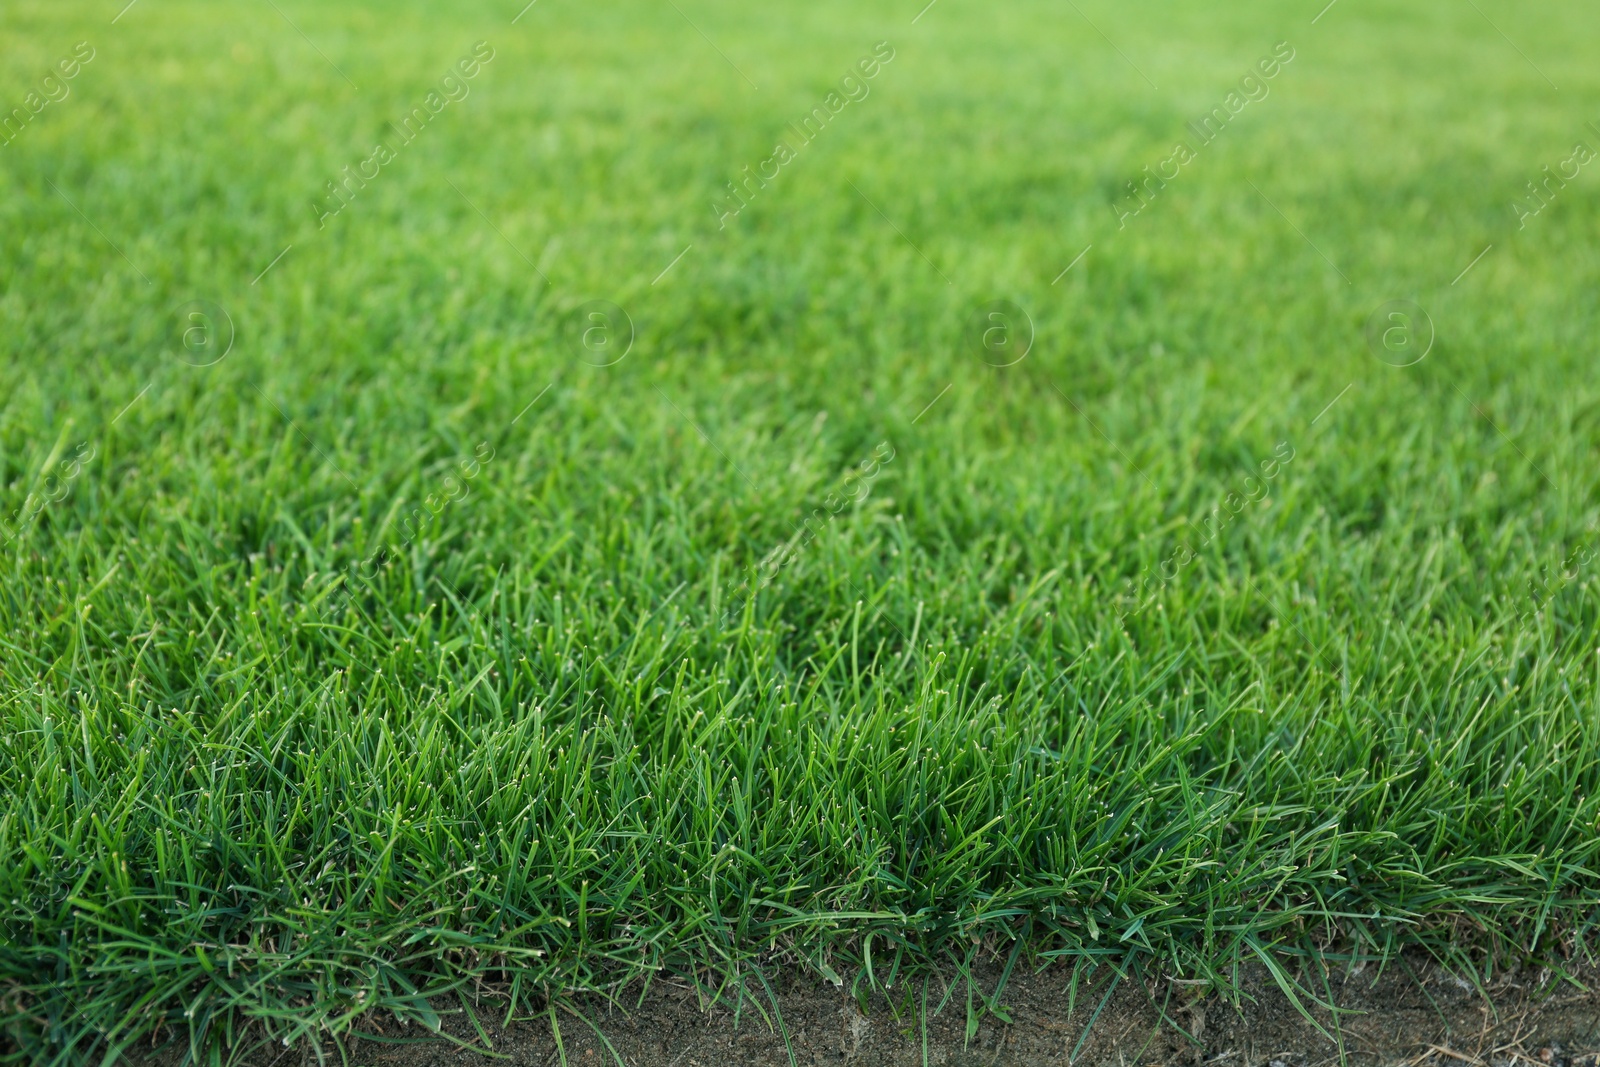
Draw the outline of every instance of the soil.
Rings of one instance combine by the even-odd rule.
[[[1600,970],[1578,971],[1573,982],[1546,973],[1507,975],[1483,990],[1430,964],[1414,960],[1381,970],[1375,966],[1331,976],[1331,998],[1339,1017],[1301,998],[1325,1034],[1296,1009],[1264,969],[1240,972],[1240,1004],[1177,982],[1118,979],[1104,966],[1072,996],[1070,965],[1010,977],[999,1000],[1011,1022],[985,1014],[967,1037],[967,983],[929,985],[926,1047],[920,1014],[921,982],[869,1000],[865,1014],[849,992],[807,976],[789,975],[774,990],[796,1066],[993,1067],[1071,1063],[1080,1067],[1322,1067],[1340,1063],[1421,1067],[1600,1067]],[[377,1038],[345,1043],[346,1064],[391,1067],[494,1067],[498,1065],[548,1065],[654,1067],[786,1067],[791,1061],[764,987],[751,975],[743,999],[727,989],[719,1001],[686,983],[658,982],[610,1002],[580,997],[558,1011],[560,1049],[548,1014],[503,1025],[506,1002],[486,996],[477,1005],[479,1036],[461,1003],[437,1002],[445,1033],[481,1049],[486,1036],[493,1056],[465,1048],[418,1026],[371,1018],[365,1028]],[[318,1064],[317,1050],[277,1048],[248,1057],[250,1067],[299,1067]],[[169,1047],[138,1057],[146,1067],[177,1067],[182,1050]],[[981,989],[995,990],[999,968],[974,975]],[[322,1050],[330,1067],[342,1058],[331,1044]],[[1321,979],[1308,974],[1307,988],[1320,988]]]

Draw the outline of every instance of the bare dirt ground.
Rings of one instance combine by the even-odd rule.
[[[461,1003],[437,1003],[445,1033],[493,1052],[489,1056],[392,1018],[368,1020],[369,1039],[345,1044],[346,1063],[414,1067],[484,1067],[509,1064],[649,1067],[779,1067],[824,1065],[1081,1065],[1085,1067],[1201,1067],[1320,1067],[1339,1063],[1425,1067],[1600,1067],[1600,969],[1575,972],[1583,988],[1545,973],[1508,975],[1482,991],[1429,963],[1413,960],[1401,965],[1332,974],[1330,991],[1339,1016],[1302,1000],[1325,1034],[1299,1012],[1263,969],[1239,973],[1247,999],[1238,1005],[1178,983],[1115,977],[1105,966],[1072,995],[1070,966],[1012,975],[999,1000],[1012,1022],[984,1015],[969,1039],[966,982],[959,982],[938,1014],[933,1013],[950,986],[928,985],[929,1019],[921,1023],[921,982],[869,1001],[865,1014],[847,991],[797,975],[775,984],[781,1031],[766,992],[752,976],[742,999],[727,990],[718,1003],[686,983],[658,982],[613,1004],[591,997],[557,1009],[560,1048],[548,1014],[503,1026],[505,1004],[486,996],[477,1004],[479,1035]],[[297,1067],[318,1062],[315,1050],[277,1047],[250,1055],[251,1067]],[[139,1060],[151,1067],[176,1066],[182,1049],[146,1050]],[[999,969],[976,975],[983,989],[994,990]],[[344,1058],[331,1044],[322,1051],[331,1065]],[[1320,991],[1321,979],[1308,972],[1303,985]]]

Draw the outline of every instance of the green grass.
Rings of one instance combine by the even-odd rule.
[[[989,955],[1139,964],[1227,985],[1238,961],[1426,949],[1461,968],[1569,960],[1593,935],[1600,875],[1600,590],[1587,557],[1600,537],[1599,168],[1589,165],[1520,230],[1509,202],[1596,132],[1600,26],[1584,6],[1344,0],[1310,24],[1321,4],[1014,5],[825,3],[761,10],[717,0],[612,6],[541,0],[512,25],[517,5],[136,4],[23,1],[0,12],[6,114],[82,39],[96,57],[0,153],[1,506],[0,1008],[7,1061],[93,1060],[153,1031],[206,1044],[346,1036],[372,1008],[429,1021],[425,996],[487,981],[524,1009],[665,968],[745,982],[799,965],[861,989]],[[1295,59],[1124,229],[1109,204],[1283,40]],[[495,57],[324,229],[311,206],[482,39]],[[724,229],[711,205],[882,40],[895,57]],[[1368,351],[1367,317],[1396,298],[1424,306],[1437,335],[1425,360],[1395,369]],[[1021,363],[987,366],[972,309],[1003,298],[1027,310],[1036,339]],[[183,352],[172,309],[198,299],[225,308],[235,335],[225,359]],[[579,344],[588,300],[624,307],[636,338],[613,366]],[[1293,455],[1206,545],[1191,530],[1270,461]]]

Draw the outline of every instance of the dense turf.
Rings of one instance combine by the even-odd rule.
[[[276,1038],[344,1032],[373,1006],[428,1019],[421,993],[478,976],[530,1006],[660,966],[755,978],[790,960],[867,985],[974,953],[1129,960],[1225,981],[1235,961],[1424,944],[1480,966],[1521,953],[1554,964],[1584,939],[1600,892],[1600,601],[1589,556],[1599,538],[1598,173],[1573,146],[1597,147],[1600,27],[1583,5],[1339,3],[1181,6],[898,4],[574,4],[424,6],[25,2],[1,12],[4,106],[27,114],[0,150],[0,338],[5,360],[0,638],[0,1001],[12,1059],[101,1054],[155,1027],[214,1041],[256,1018]],[[1011,321],[1010,347],[984,347],[980,306],[1004,299],[1032,318]],[[1185,124],[1252,94],[1209,144]],[[1388,320],[1388,300],[1415,300],[1431,319]],[[792,126],[821,106],[828,125],[806,144]],[[1545,166],[1577,176],[1528,199]],[[94,58],[46,85],[81,40]],[[345,200],[326,185],[371,161]]]

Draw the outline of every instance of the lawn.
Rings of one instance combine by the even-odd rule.
[[[1200,3],[819,3],[761,8],[718,0],[464,4],[22,0],[1,11],[0,403],[0,1051],[7,1062],[94,1062],[151,1034],[238,1056],[261,1040],[327,1044],[392,1014],[433,1024],[445,993],[488,989],[520,1013],[662,972],[750,986],[806,971],[860,991],[981,962],[1138,966],[1227,988],[1236,966],[1424,951],[1480,977],[1517,962],[1560,968],[1592,947],[1600,897],[1600,363],[1599,21],[1577,0],[1526,10],[1501,0]]]

